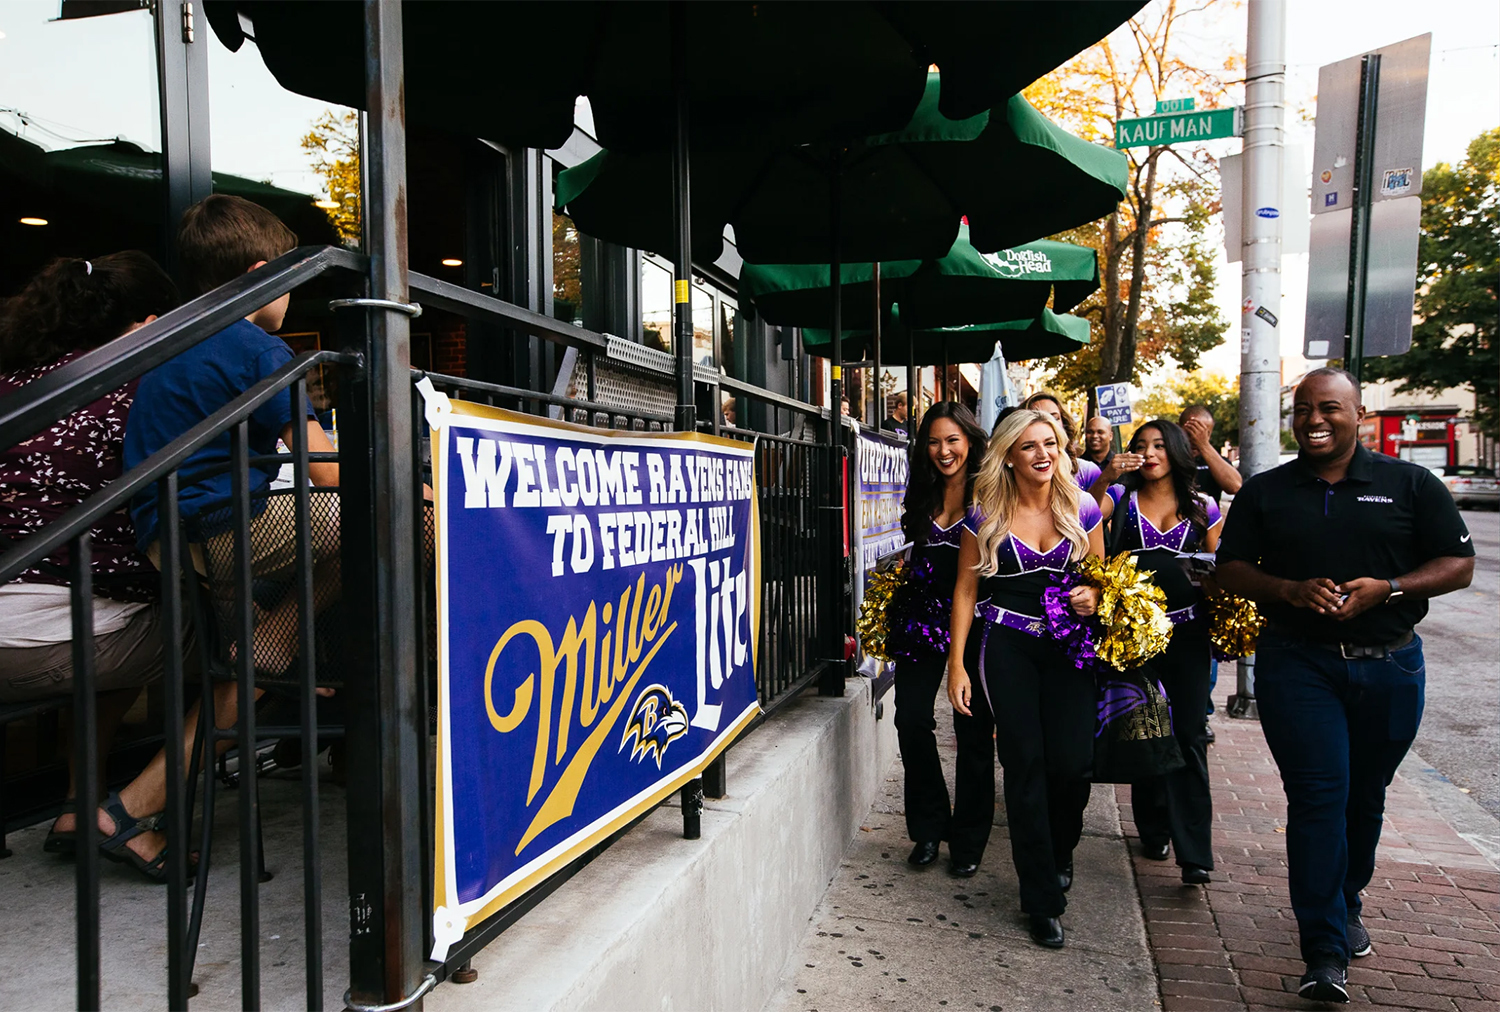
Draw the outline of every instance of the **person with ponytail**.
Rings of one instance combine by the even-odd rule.
[[[990,718],[986,710],[966,714],[953,710],[957,754],[952,808],[935,737],[934,703],[945,676],[950,613],[958,568],[960,536],[975,479],[984,457],[987,438],[970,411],[959,403],[943,401],[926,411],[912,444],[912,458],[901,526],[912,547],[908,576],[893,599],[890,642],[895,659],[895,723],[905,775],[904,793],[907,830],[914,847],[907,861],[914,866],[927,866],[937,859],[941,840],[949,841],[949,873],[960,878],[973,877],[984,854],[993,820],[995,790]]]
[[[1174,633],[1165,652],[1148,662],[1148,670],[1160,682],[1171,705],[1172,729],[1186,764],[1174,772],[1132,785],[1132,807],[1145,857],[1163,861],[1174,848],[1184,884],[1207,884],[1213,867],[1211,843],[1212,805],[1206,757],[1206,704],[1209,693],[1211,648],[1201,592],[1184,567],[1184,556],[1216,552],[1222,519],[1217,503],[1197,489],[1193,445],[1184,430],[1171,420],[1159,419],[1143,424],[1135,433],[1128,449],[1142,460],[1139,468],[1128,473],[1108,492],[1117,502],[1109,543],[1110,555],[1123,551],[1135,553],[1140,569],[1151,571],[1164,594]]]
[[[149,256],[136,250],[88,259],[66,258],[50,262],[17,295],[0,302],[0,397],[19,391],[94,349],[156,319],[179,303],[177,287]],[[0,450],[0,551],[44,530],[121,476],[125,422],[137,388],[133,381],[69,415],[33,438]],[[98,520],[90,530],[100,759],[124,714],[144,686],[161,675],[164,652],[156,570],[136,548],[132,521],[124,507]],[[0,702],[21,703],[70,693],[73,679],[69,552],[65,547],[0,587]],[[73,851],[76,821],[71,800],[45,840],[44,851],[59,853]]]
[[[975,483],[974,501],[964,522],[950,631],[948,694],[954,709],[968,716],[982,696],[995,723],[998,759],[1004,770],[1004,790],[1013,859],[1019,879],[1022,910],[1029,916],[1031,939],[1046,948],[1062,948],[1065,936],[1060,921],[1072,881],[1072,854],[1081,836],[1083,813],[1089,799],[1096,703],[1093,677],[1070,662],[1061,646],[1047,636],[1043,596],[1059,574],[1084,557],[1103,555],[1102,515],[1096,502],[1077,486],[1063,426],[1042,410],[1020,410],[1006,417],[995,429]],[[1100,599],[1097,587],[1077,586],[1068,593],[1068,606],[1080,617],[1093,615]]]

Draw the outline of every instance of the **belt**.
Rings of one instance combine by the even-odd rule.
[[[1307,639],[1284,632],[1273,627],[1272,631],[1288,639],[1311,646],[1339,653],[1342,658],[1348,660],[1386,660],[1392,652],[1410,645],[1415,637],[1414,631],[1410,630],[1390,643],[1376,645],[1320,641]]]
[[[1034,636],[1040,637],[1046,629],[1046,623],[1043,618],[1023,614],[999,607],[984,601],[975,607],[975,616],[987,622],[1002,626]]]
[[[1175,625],[1193,621],[1198,618],[1200,614],[1198,604],[1196,603],[1185,608],[1167,612],[1167,617],[1170,622]]]

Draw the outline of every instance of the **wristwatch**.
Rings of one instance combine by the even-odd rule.
[[[1404,593],[1401,587],[1400,581],[1396,579],[1387,579],[1390,586],[1390,590],[1386,599],[1387,604],[1402,597]]]

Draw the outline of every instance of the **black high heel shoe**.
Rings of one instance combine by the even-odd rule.
[[[1058,871],[1058,880],[1061,891],[1067,893],[1070,889],[1073,883],[1074,873],[1074,866],[1073,861],[1069,860],[1064,868]]]
[[[919,841],[915,845],[907,859],[908,864],[917,867],[921,867],[929,865],[936,861],[939,855],[940,845],[938,841]]]
[[[1055,917],[1045,917],[1034,915],[1030,915],[1029,933],[1032,940],[1037,944],[1045,948],[1059,949],[1065,946],[1065,935],[1059,919]]]
[[[1184,885],[1203,885],[1208,884],[1212,881],[1210,871],[1198,865],[1184,864],[1181,870],[1181,879]]]

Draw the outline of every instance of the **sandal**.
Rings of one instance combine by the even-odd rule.
[[[54,828],[49,829],[42,848],[45,853],[69,856],[76,854],[77,839],[76,828],[72,830],[56,830],[54,821]],[[59,815],[66,814],[77,814],[77,808],[74,800],[70,799],[64,801]]]
[[[144,833],[160,829],[163,819],[163,812],[139,818],[131,816],[124,808],[118,792],[113,790],[100,806],[100,810],[109,816],[114,823],[115,831],[100,842],[99,846],[102,856],[112,861],[131,866],[149,881],[160,885],[167,882],[167,848],[164,848],[148,861],[127,846],[128,841]],[[190,881],[195,877],[197,869],[196,854],[188,862],[187,877]]]

